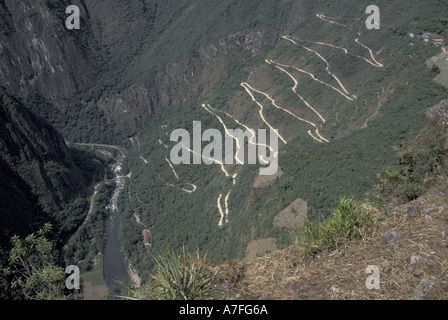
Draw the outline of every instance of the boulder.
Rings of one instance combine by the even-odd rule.
[[[424,279],[420,284],[413,296],[411,300],[423,300],[430,299],[432,298],[433,288],[435,287],[435,283],[432,281],[428,279]]]
[[[421,202],[417,201],[409,207],[406,214],[406,218],[409,218],[414,217],[418,214],[419,210],[420,203]]]
[[[431,191],[433,192],[428,193],[428,195],[433,196],[442,196],[446,197],[446,195],[442,192],[436,189],[437,190]]]
[[[417,264],[421,262],[425,262],[434,263],[436,262],[432,260],[424,257],[422,256],[418,253],[414,253],[411,257],[410,262],[412,264]]]
[[[383,235],[383,237],[384,239],[387,244],[391,244],[395,242],[399,239],[398,234],[395,232],[385,232]]]

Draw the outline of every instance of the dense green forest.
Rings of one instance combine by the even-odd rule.
[[[425,110],[446,97],[446,89],[432,81],[438,71],[426,67],[425,61],[440,52],[439,48],[409,37],[410,32],[418,34],[427,29],[446,34],[446,22],[441,15],[442,9],[399,3],[378,4],[382,10],[381,30],[365,31],[365,4],[360,3],[353,7],[349,2],[323,5],[319,2],[298,4],[288,1],[278,5],[275,14],[260,19],[261,7],[253,3],[246,5],[260,8],[254,16],[252,28],[265,28],[277,19],[281,20],[265,53],[260,56],[248,56],[237,62],[227,60],[223,67],[228,73],[211,92],[177,106],[172,106],[146,123],[137,133],[140,143],[139,148],[132,149],[126,161],[126,169],[134,177],[127,185],[128,194],[123,193],[121,201],[126,221],[135,212],[151,230],[152,249],[156,252],[167,247],[178,247],[184,244],[193,249],[197,247],[208,251],[219,260],[244,256],[246,246],[250,240],[274,237],[278,247],[290,246],[296,233],[273,226],[273,218],[297,198],[305,199],[309,205],[309,219],[326,219],[342,195],[364,198],[376,182],[375,178],[382,168],[397,163],[395,148],[415,136],[425,124]],[[330,47],[319,48],[319,53],[328,58],[332,70],[359,98],[349,101],[301,76],[300,94],[322,107],[327,119],[321,131],[332,141],[327,144],[316,143],[306,135],[307,127],[278,113],[269,106],[269,101],[261,98],[269,115],[285,130],[294,132],[286,145],[281,145],[279,162],[283,175],[271,185],[261,189],[251,188],[259,168],[252,166],[235,167],[239,180],[232,190],[229,204],[230,222],[218,228],[217,198],[219,194],[225,195],[232,187],[232,179],[223,175],[218,165],[206,166],[176,166],[177,182],[164,157],[170,154],[158,140],[172,148],[168,135],[176,128],[184,128],[191,132],[193,120],[201,120],[203,128],[222,128],[218,119],[200,107],[205,102],[217,109],[229,128],[235,128],[235,124],[224,112],[233,113],[239,108],[240,122],[256,125],[257,110],[240,85],[256,70],[262,75],[261,80],[274,85],[269,91],[287,106],[296,105],[297,97],[283,93],[293,86],[291,79],[263,61],[267,59],[294,62],[294,56],[303,56],[303,50],[282,39],[284,33],[297,38],[328,42],[365,56],[365,52],[354,42],[358,30],[362,33],[361,40],[381,57],[384,68],[373,68],[360,59],[349,57]],[[296,67],[312,68],[318,78],[329,80],[323,63],[315,56],[305,55],[305,59],[297,60]],[[136,245],[142,236],[134,229],[123,232],[122,237],[130,252],[136,251]],[[339,27],[316,18],[315,13],[322,13],[350,27]],[[183,191],[189,182],[199,187],[192,195]],[[285,18],[285,12],[290,12],[296,5],[301,6],[296,16]],[[380,97],[382,104],[377,116],[371,118]],[[290,19],[285,31],[284,19]],[[225,29],[226,23],[216,25]],[[153,50],[162,50],[161,45]],[[148,163],[142,162],[141,155]],[[249,24],[240,26],[251,28]],[[367,119],[368,125],[362,128]]]

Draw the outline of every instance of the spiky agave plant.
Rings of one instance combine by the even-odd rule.
[[[154,281],[154,290],[160,298],[172,300],[192,300],[200,297],[204,294],[209,291],[218,283],[220,276],[220,271],[212,267],[211,261],[207,256],[207,252],[202,256],[198,248],[193,254],[183,247],[180,253],[170,250],[154,258],[156,265],[155,273],[152,277]]]

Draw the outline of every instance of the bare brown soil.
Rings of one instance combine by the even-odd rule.
[[[322,253],[314,258],[304,252],[299,244],[283,250],[278,250],[264,256],[249,261],[237,260],[229,261],[221,266],[225,272],[225,278],[230,286],[225,290],[217,289],[211,295],[215,299],[256,299],[267,295],[273,299],[290,300],[302,299],[323,300],[368,300],[372,299],[383,300],[408,300],[413,298],[417,289],[424,279],[432,280],[435,285],[425,298],[439,300],[448,298],[448,196],[427,194],[418,199],[419,203],[418,213],[414,216],[407,215],[408,210],[414,202],[398,206],[383,220],[377,223],[375,232],[367,240],[349,242],[333,251]],[[380,289],[367,289],[366,282],[371,273],[366,272],[367,267],[376,265],[380,271]],[[382,235],[387,231],[397,232],[399,239],[395,243],[387,244]],[[423,258],[415,264],[415,255]]]

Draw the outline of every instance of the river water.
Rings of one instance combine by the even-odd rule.
[[[127,264],[123,253],[120,248],[118,237],[119,229],[119,220],[117,206],[118,197],[124,186],[125,179],[122,175],[121,168],[122,163],[125,157],[123,153],[120,150],[113,166],[113,177],[115,184],[115,188],[107,206],[108,216],[106,230],[106,243],[104,251],[104,257],[103,270],[105,281],[112,287],[121,293],[122,285],[126,282],[130,281]]]

